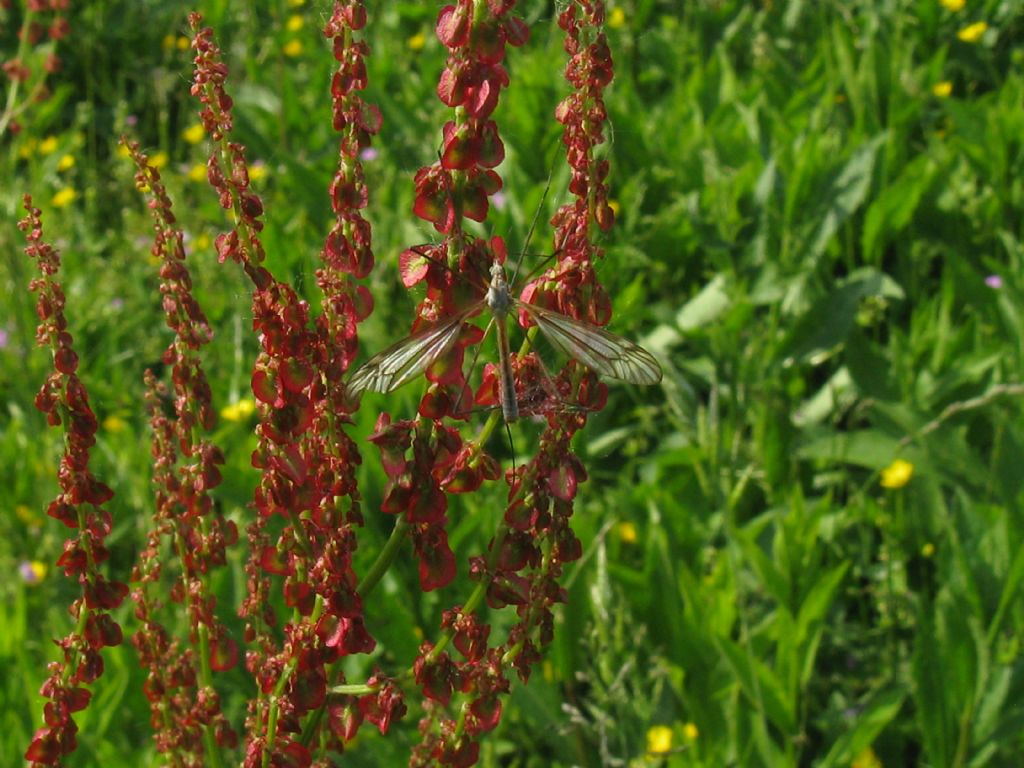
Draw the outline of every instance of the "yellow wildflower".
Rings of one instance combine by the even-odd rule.
[[[176,43],[178,50],[183,51],[188,50],[191,44],[191,42],[189,38],[185,36],[178,36]]]
[[[74,167],[76,161],[73,155],[69,154],[65,154],[60,159],[57,166],[59,171],[65,171]]]
[[[635,544],[638,538],[636,526],[633,522],[625,521],[619,524],[617,528],[620,539],[627,544]]]
[[[39,146],[39,143],[37,139],[29,136],[19,148],[19,156],[23,159],[27,159],[32,156]]]
[[[164,50],[172,50],[176,45],[176,37],[172,34],[168,34],[163,37],[162,42],[162,46]]]
[[[58,148],[58,139],[54,136],[48,136],[39,143],[38,147],[40,154],[45,155],[52,154]]]
[[[612,29],[617,29],[623,27],[625,24],[626,19],[624,10],[620,7],[615,7],[610,12],[607,19],[607,26]]]
[[[169,160],[168,155],[164,152],[157,152],[149,158],[149,165],[156,169],[160,169],[166,166]]]
[[[422,50],[426,44],[426,35],[421,31],[407,39],[407,47],[414,52]]]
[[[304,27],[304,18],[300,15],[296,14],[289,17],[286,23],[286,29],[290,32],[296,32]]]
[[[932,88],[933,95],[939,98],[946,98],[950,96],[953,89],[953,85],[951,81],[945,80],[947,81],[941,81],[935,84]]]
[[[683,727],[683,734],[686,740],[692,742],[697,740],[699,736],[699,729],[693,722],[687,722]]]
[[[116,433],[124,431],[128,426],[126,421],[117,415],[111,415],[103,420],[103,427],[107,432]]]
[[[20,504],[15,507],[15,514],[22,522],[29,526],[38,527],[40,524],[40,518],[31,508],[24,504]]]
[[[981,21],[970,25],[960,30],[957,34],[958,39],[966,43],[977,43],[982,37],[988,28],[987,22]]]
[[[192,165],[188,172],[188,177],[191,182],[201,183],[207,179],[207,169],[205,165],[206,164],[199,163]]]
[[[55,207],[59,208],[67,206],[76,199],[77,193],[75,189],[71,187],[63,187],[59,190],[58,190],[51,200],[51,204]]]
[[[194,250],[199,251],[206,251],[211,245],[211,239],[208,233],[203,232],[197,236],[194,241]],[[254,412],[255,406],[251,401],[245,401],[248,403],[245,407],[247,408],[246,413]]]
[[[292,7],[300,7],[305,4],[305,0],[288,0],[288,5]]]
[[[934,556],[936,549],[934,543],[928,542],[922,546],[921,551],[921,555],[926,558],[930,558]]]
[[[247,398],[226,406],[221,411],[221,416],[224,420],[235,422],[241,421],[253,413],[255,409],[255,404],[253,400]]]
[[[914,467],[912,463],[902,459],[897,459],[881,471],[881,478],[880,482],[883,487],[889,489],[896,489],[901,488],[909,483],[914,471]]]
[[[116,150],[116,156],[123,158],[129,158],[131,155],[130,151],[126,145],[119,143]]]
[[[183,131],[182,136],[189,144],[197,144],[202,141],[205,136],[205,130],[202,124],[197,122],[191,125]]]
[[[301,55],[304,49],[303,43],[300,40],[294,39],[285,44],[283,51],[285,55],[293,58]]]
[[[647,732],[647,752],[650,754],[664,754],[669,752],[672,748],[673,736],[673,732],[670,727],[663,725],[657,725],[650,728]]]
[[[266,163],[261,161],[255,161],[249,170],[249,177],[251,181],[259,181],[267,176],[268,170]]]
[[[854,759],[850,768],[883,768],[882,764],[875,753],[872,747],[869,746],[860,752]]]
[[[23,561],[19,568],[23,581],[30,585],[39,583],[45,576],[47,572],[47,565],[43,562],[36,559],[31,561]]]
[[[965,8],[966,0],[940,0],[940,3],[943,7],[952,12],[957,12]]]

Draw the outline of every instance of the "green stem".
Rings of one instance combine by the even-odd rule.
[[[357,592],[363,600],[369,595],[379,582],[390,566],[405,538],[410,526],[404,516],[397,521],[387,542],[372,565],[356,588]]]

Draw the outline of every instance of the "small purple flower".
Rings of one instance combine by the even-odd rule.
[[[126,125],[130,127],[134,127],[138,122],[138,118],[135,114],[130,114],[125,117],[125,121]]]
[[[993,289],[999,289],[1003,287],[1003,281],[1002,277],[996,274],[992,274],[985,278],[985,284],[989,287]]]
[[[5,328],[0,328],[0,349],[6,349],[9,344],[9,331]]]
[[[362,161],[367,162],[373,162],[379,155],[379,151],[372,147],[367,147],[362,149],[359,156]]]
[[[109,305],[111,309],[115,310],[119,310],[123,308],[124,304],[124,298],[116,297],[111,300]]]
[[[499,211],[504,210],[507,202],[507,198],[504,192],[498,191],[491,196],[491,201],[495,209]]]

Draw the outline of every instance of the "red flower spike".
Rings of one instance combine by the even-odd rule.
[[[413,492],[410,483],[411,477],[405,476],[404,481],[394,484],[387,492],[381,504],[381,511],[387,514],[402,514],[410,505]]]
[[[468,42],[469,36],[472,10],[470,4],[460,2],[458,7],[449,5],[443,8],[439,14],[435,30],[439,41],[450,49],[462,47]]]
[[[455,557],[448,544],[447,535],[444,529],[434,526],[414,538],[417,555],[420,557],[419,570],[420,587],[426,592],[446,586],[454,579],[456,572]]]
[[[317,634],[322,637],[327,647],[337,649],[340,654],[344,656],[359,653],[371,653],[377,644],[367,630],[361,617],[347,618],[339,618],[335,616],[324,616],[317,625]]]
[[[271,545],[266,545],[261,550],[259,561],[260,567],[264,570],[269,573],[280,575],[287,575],[291,573],[291,566],[287,554],[278,550],[277,548]]]
[[[430,168],[424,168],[417,173],[415,178],[416,192],[413,209],[414,214],[432,223],[439,232],[446,234],[451,231],[455,221],[455,211],[451,195],[451,178],[446,170]]]
[[[572,532],[568,527],[560,531],[555,544],[555,553],[561,562],[567,563],[574,562],[582,557],[583,552],[581,542]],[[560,600],[560,602],[565,602],[565,600]]]
[[[275,380],[270,371],[266,370],[257,370],[252,374],[251,387],[253,392],[258,401],[274,407],[279,401]]]
[[[276,768],[307,768],[312,765],[312,756],[307,748],[298,742],[279,736],[276,741],[271,764]]]
[[[488,649],[487,643],[490,632],[490,626],[479,621],[474,614],[460,615],[452,627],[456,630],[453,641],[455,646],[468,661],[475,662],[483,658]]]
[[[422,689],[426,697],[445,706],[449,703],[457,675],[457,671],[448,654],[442,653],[439,657],[427,662],[427,650],[421,649],[421,654],[417,657],[414,667],[415,680]]]
[[[410,505],[407,514],[407,520],[414,524],[443,524],[447,510],[447,497],[438,487],[431,485],[415,487],[412,492]]]
[[[104,610],[112,610],[118,607],[129,592],[127,585],[116,581],[107,581],[102,575],[97,575],[93,583],[87,583],[83,589],[86,603],[89,608],[96,608]]]
[[[505,159],[505,149],[498,133],[497,126],[494,121],[488,120],[483,126],[479,140],[478,163],[485,168],[495,168]]]
[[[433,262],[423,254],[414,248],[403,250],[399,258],[399,272],[402,283],[407,289],[412,287],[426,278]]]
[[[490,608],[497,609],[509,605],[515,605],[519,606],[528,604],[529,596],[529,580],[511,573],[506,575],[496,577],[489,587],[487,593],[487,601]]]
[[[501,556],[497,566],[501,571],[514,572],[519,571],[528,565],[535,566],[539,561],[540,553],[535,544],[531,535],[522,531],[510,531],[503,542],[501,552]]]
[[[330,727],[330,732],[335,735],[345,743],[354,739],[363,720],[362,712],[355,701],[342,704],[331,704],[328,708]]]
[[[237,665],[239,649],[237,643],[230,637],[225,634],[223,634],[211,642],[209,661],[213,670],[220,672],[232,669]]]
[[[308,668],[300,671],[293,679],[293,684],[289,692],[289,698],[296,708],[296,714],[300,715],[322,706],[326,700],[327,688],[327,683],[325,675],[322,669]]]
[[[375,725],[382,735],[387,735],[392,719],[400,719],[407,712],[400,690],[389,682],[384,684],[376,694],[369,694],[359,699],[359,707],[365,719]]]
[[[37,730],[24,756],[25,760],[45,765],[57,765],[62,755],[69,753],[73,749],[65,749],[60,740],[63,731],[48,727]]]
[[[106,646],[119,646],[123,640],[122,628],[106,614],[90,614],[86,621],[86,626],[83,634],[90,647],[95,650],[99,650]]]
[[[295,393],[302,392],[312,381],[315,373],[312,365],[307,360],[292,358],[284,362],[280,369],[282,383],[286,390]]]
[[[567,461],[552,469],[548,478],[548,484],[552,494],[557,498],[564,501],[570,501],[575,498],[577,487],[577,481],[574,469],[571,463]]]
[[[484,732],[488,732],[492,730],[499,724],[502,712],[502,701],[495,695],[478,698],[470,704],[470,711],[475,721],[476,728]]]

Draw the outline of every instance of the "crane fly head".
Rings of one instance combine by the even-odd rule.
[[[504,268],[502,264],[495,260],[490,267],[490,274],[493,282],[506,283]]]

